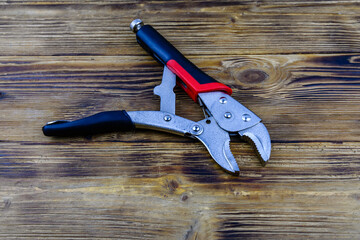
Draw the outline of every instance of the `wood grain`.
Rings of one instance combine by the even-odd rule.
[[[360,69],[358,1],[91,1],[0,1],[0,239],[265,239],[359,239],[360,209],[360,140]],[[261,117],[270,133],[272,141],[272,155],[269,164],[263,169],[250,145],[234,138],[231,143],[231,149],[241,169],[239,178],[226,174],[211,158],[201,143],[191,139],[149,130],[98,135],[85,138],[49,138],[42,135],[41,128],[47,121],[62,119],[76,119],[103,111],[124,109],[128,111],[143,110],[159,110],[159,99],[151,93],[162,77],[162,68],[139,47],[127,26],[136,16],[154,26],[192,61],[211,76],[232,87],[234,97]],[[177,94],[177,114],[193,120],[203,119],[201,108],[179,89],[175,89]]]
[[[237,54],[275,54],[308,53],[359,52],[360,26],[358,15],[360,8],[357,0],[352,1],[260,1],[209,1],[159,1],[155,2],[143,1],[0,1],[0,31],[1,35],[0,46],[3,55],[144,55],[143,51],[133,44],[134,36],[129,29],[129,23],[136,17],[142,18],[145,22],[150,23],[157,29],[187,56],[191,54],[211,55],[226,54],[230,56]]]

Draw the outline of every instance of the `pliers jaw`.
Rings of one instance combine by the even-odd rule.
[[[227,94],[222,92],[199,93],[199,100],[206,109],[207,113],[213,116],[219,126],[230,134],[234,135],[234,134],[238,135],[243,139],[249,142],[254,148],[262,164],[265,165],[270,158],[271,148],[271,142],[269,133],[259,117],[247,108]]]
[[[264,124],[263,123],[259,123],[249,128],[242,130],[238,132],[241,138],[245,140],[250,143],[253,147],[262,165],[265,166],[270,158],[271,150],[271,143],[270,136]]]

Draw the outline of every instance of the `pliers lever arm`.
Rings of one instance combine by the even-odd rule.
[[[239,169],[233,156],[230,149],[230,139],[229,134],[218,126],[212,117],[198,122],[195,122],[167,112],[157,111],[131,111],[127,112],[123,110],[121,111],[114,111],[102,112],[89,117],[73,121],[56,121],[46,124],[43,128],[43,133],[47,136],[64,136],[89,135],[108,132],[119,131],[130,131],[136,128],[141,128],[157,130],[198,139],[202,142],[209,152],[212,157],[227,171],[235,174],[239,174]]]
[[[141,46],[155,59],[160,63],[167,67],[180,78],[178,84],[196,103],[198,100],[198,94],[204,92],[221,91],[231,95],[232,89],[224,84],[217,81],[205,73],[190,61],[181,53],[157,31],[150,25],[143,25],[143,21],[137,19],[132,22],[130,27],[136,35],[136,38],[140,46]]]
[[[151,129],[186,136],[192,136],[191,127],[195,126],[195,122],[170,113],[158,111],[128,111],[122,110],[120,111],[108,111],[99,113],[82,119],[71,121],[60,120],[47,123],[43,128],[44,135],[49,136],[60,136],[64,137],[75,136],[83,136],[109,132],[124,131],[131,131],[137,128]]]

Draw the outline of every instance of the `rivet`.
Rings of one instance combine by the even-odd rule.
[[[242,120],[245,122],[249,122],[251,120],[251,116],[248,114],[243,114],[242,116]]]
[[[200,126],[196,125],[195,124],[192,128],[193,131],[196,132],[200,131],[201,127],[200,129]]]
[[[224,115],[224,117],[228,119],[232,117],[232,114],[230,112],[226,112]]]
[[[168,121],[172,121],[170,120],[172,119],[170,115],[165,115],[164,118],[164,120],[168,122]]]
[[[226,104],[227,103],[227,99],[225,97],[221,97],[219,100],[220,103],[222,104]]]

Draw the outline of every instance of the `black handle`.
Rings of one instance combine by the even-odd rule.
[[[113,132],[118,131],[130,131],[136,128],[135,127],[132,121],[127,112],[123,110],[124,111],[111,111],[103,112],[81,119],[73,121],[56,121],[52,123],[47,124],[42,128],[44,135],[49,136],[84,136],[96,134],[101,133]]]
[[[148,25],[144,25],[136,34],[137,40],[140,45],[152,56],[161,63],[166,66],[170,60],[174,60],[191,75],[199,84],[216,83],[218,82],[211,77],[206,74],[191,62],[181,53],[156,30],[152,26]]]
[[[205,73],[192,63],[158,32],[150,25],[137,25],[136,30],[136,37],[139,44],[152,56],[160,63],[166,66],[182,80],[181,84],[179,84],[188,94],[193,100],[197,101],[197,95],[202,92],[221,91],[231,94],[232,92],[231,88],[217,81]]]

